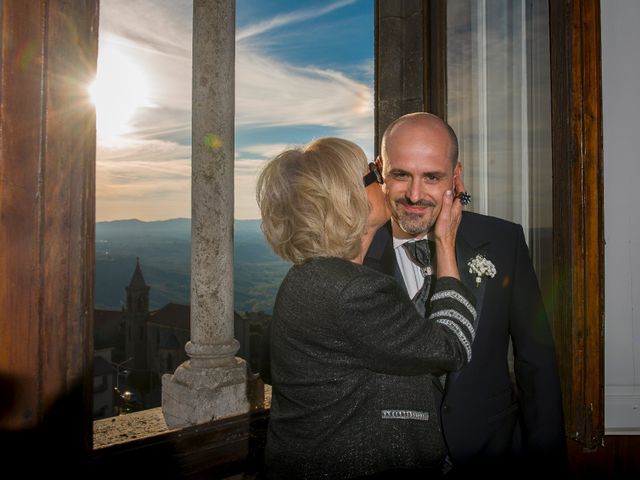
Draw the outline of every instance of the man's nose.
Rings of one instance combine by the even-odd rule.
[[[406,193],[408,198],[412,203],[416,203],[418,201],[422,199],[423,195],[421,185],[419,181],[412,180]]]

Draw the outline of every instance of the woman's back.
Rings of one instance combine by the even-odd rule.
[[[270,476],[296,478],[349,478],[397,468],[424,468],[440,464],[446,450],[438,430],[439,421],[433,401],[434,376],[413,365],[402,366],[406,354],[419,355],[419,347],[414,349],[402,337],[413,335],[413,331],[398,331],[396,338],[384,338],[386,331],[374,332],[381,320],[371,313],[378,309],[372,304],[365,310],[357,307],[361,298],[368,297],[371,303],[390,301],[413,309],[404,292],[393,280],[365,267],[340,259],[323,257],[293,267],[283,282],[277,297],[271,329],[271,367],[274,389],[266,456]],[[398,309],[399,323],[405,318],[424,323],[415,312]],[[377,352],[365,352],[371,342],[378,343]],[[405,355],[398,356],[394,346],[399,342]],[[403,375],[392,374],[393,370],[402,371]]]

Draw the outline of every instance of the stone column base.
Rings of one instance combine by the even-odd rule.
[[[174,374],[165,374],[162,378],[162,410],[168,428],[177,428],[204,423],[220,418],[244,414],[248,412],[250,408],[246,393],[246,363],[243,359],[235,357],[229,365],[213,367],[192,367],[190,359],[177,368]]]

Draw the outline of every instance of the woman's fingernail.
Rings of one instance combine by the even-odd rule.
[[[452,192],[451,190],[447,190],[446,193],[447,198],[451,198],[452,196]]]

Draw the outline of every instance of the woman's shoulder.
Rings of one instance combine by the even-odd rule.
[[[321,272],[340,277],[347,281],[354,279],[376,279],[383,280],[392,278],[375,270],[358,263],[335,257],[315,257],[300,265],[293,268],[302,272],[315,274]]]
[[[280,311],[284,309],[290,311],[294,307],[301,310],[314,309],[321,309],[326,312],[332,311],[342,303],[346,292],[354,290],[354,285],[361,285],[355,289],[360,290],[369,283],[363,275],[370,275],[370,270],[352,262],[335,257],[315,257],[300,264],[293,265],[281,283],[276,300],[276,309]]]
[[[393,279],[370,268],[347,260],[335,257],[314,257],[301,264],[293,266],[287,276],[287,282],[292,282],[299,285],[301,282],[317,284],[322,284],[326,288],[334,288],[340,291],[352,284],[365,283],[373,283],[393,281]]]
[[[322,272],[330,272],[338,274],[350,275],[357,274],[358,269],[358,265],[353,262],[341,258],[326,256],[320,256],[311,258],[300,264],[296,265],[292,268],[292,273],[304,274]]]

